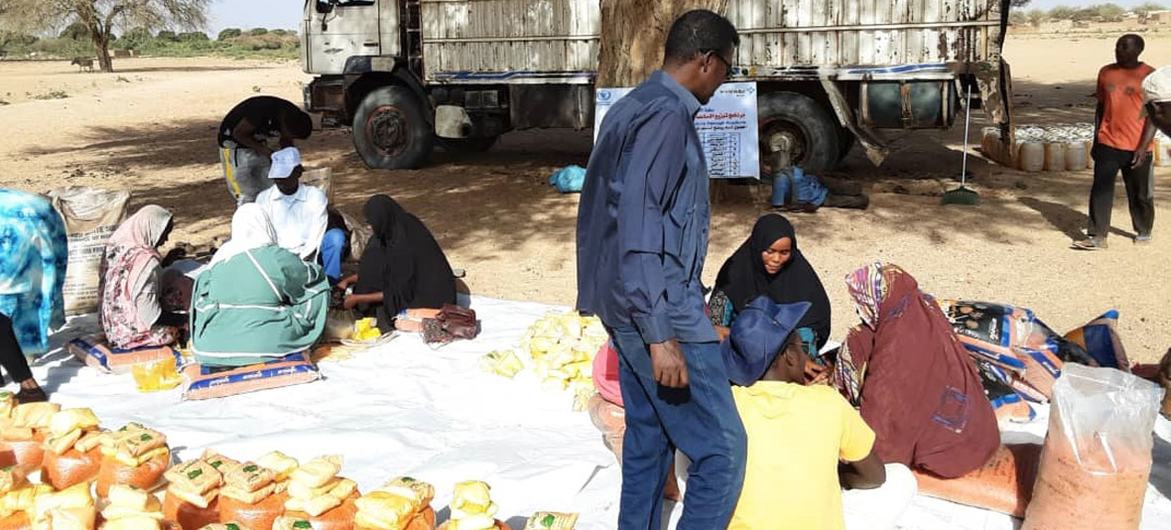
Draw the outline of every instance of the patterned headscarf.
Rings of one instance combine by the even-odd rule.
[[[888,265],[881,262],[875,262],[858,269],[845,277],[848,290],[855,303],[855,309],[858,315],[865,325],[872,329],[877,329],[881,304],[888,292],[887,274],[902,273],[901,269],[894,265]]]

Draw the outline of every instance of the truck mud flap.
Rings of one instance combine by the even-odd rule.
[[[827,77],[821,77],[820,80],[837,118],[841,124],[853,133],[866,152],[867,157],[875,166],[879,166],[889,154],[889,148],[879,134],[872,129],[856,123],[852,110],[834,82]]]

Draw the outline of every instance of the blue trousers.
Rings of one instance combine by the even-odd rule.
[[[719,530],[727,527],[740,495],[746,463],[746,435],[735,404],[718,343],[681,343],[688,369],[689,387],[682,389],[671,389],[659,386],[654,378],[649,350],[636,329],[620,327],[608,329],[620,357],[620,385],[624,402],[626,427],[624,438],[619,530],[659,530],[661,526],[663,487],[677,448],[691,460],[682,517],[677,530]]]
[[[342,272],[341,266],[345,248],[346,240],[346,236],[344,231],[338,228],[328,229],[324,235],[319,254],[319,258],[325,274],[331,284],[337,283],[340,279]]]

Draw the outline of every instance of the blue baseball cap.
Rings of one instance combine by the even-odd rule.
[[[760,296],[752,301],[737,317],[732,325],[729,337],[720,346],[730,381],[738,386],[751,386],[763,376],[812,304],[808,302],[777,304],[766,296]]]

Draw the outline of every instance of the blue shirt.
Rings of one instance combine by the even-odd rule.
[[[674,339],[684,342],[714,342],[719,340],[705,311],[701,278],[708,242],[710,215],[707,167],[693,120],[700,107],[700,101],[668,75],[659,71],[613,106],[602,122],[589,163],[579,209],[577,235],[578,310],[596,315],[609,327],[634,326],[648,345]]]

